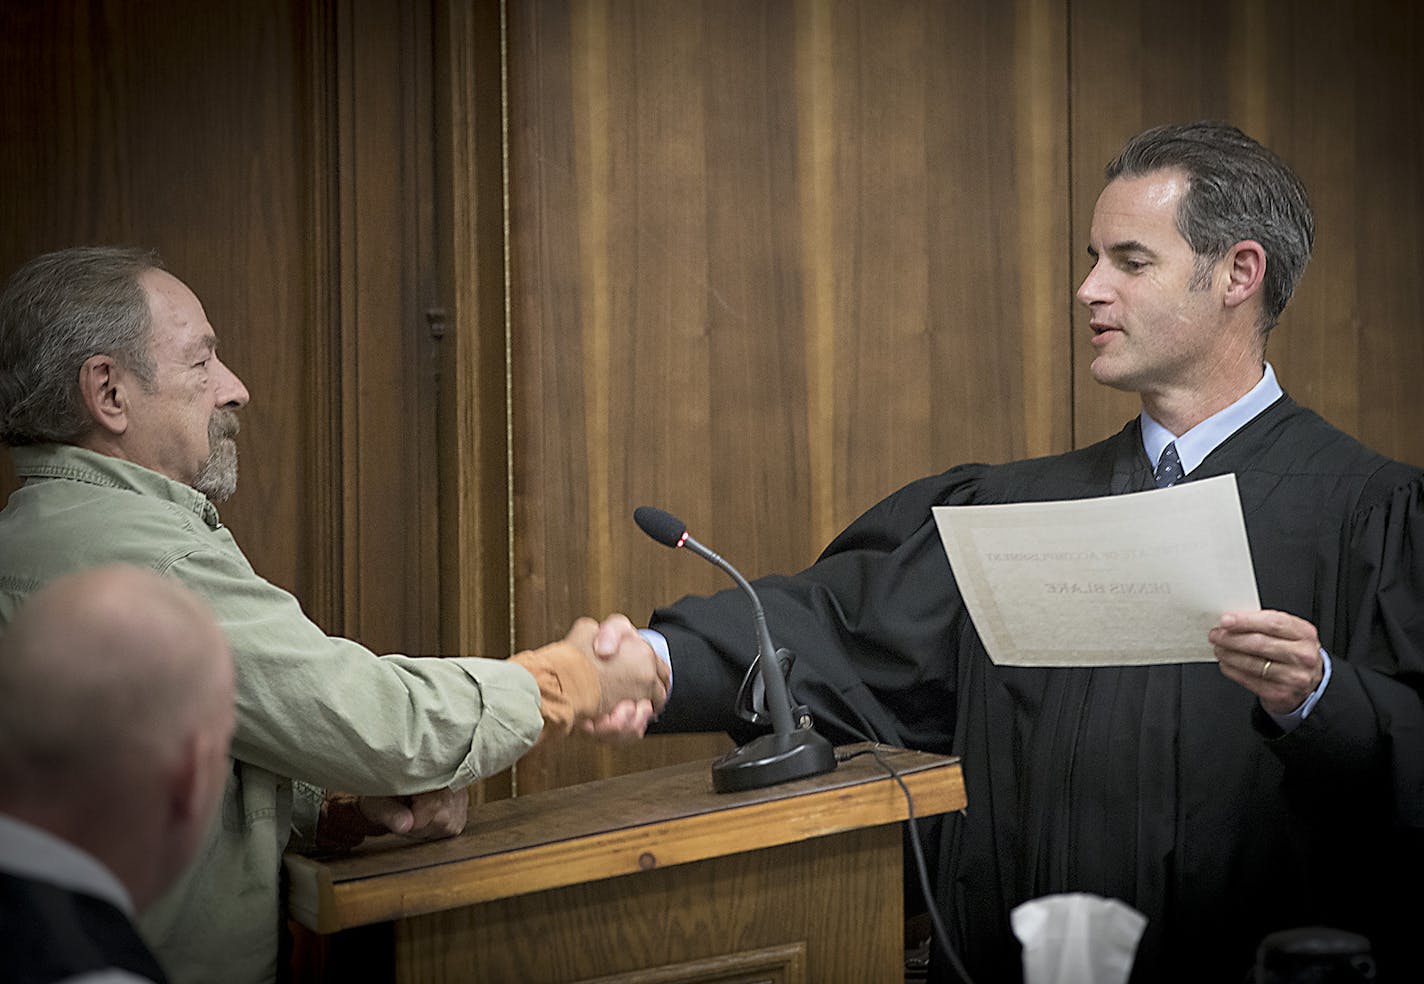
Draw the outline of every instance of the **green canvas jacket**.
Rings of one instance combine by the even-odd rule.
[[[531,673],[504,659],[380,657],[353,641],[328,636],[303,613],[295,597],[256,574],[209,501],[195,490],[133,463],[67,445],[39,445],[11,449],[22,484],[0,514],[0,631],[26,596],[61,575],[92,566],[124,562],[177,578],[207,600],[229,639],[236,670],[236,729],[231,749],[233,765],[214,827],[186,876],[140,919],[141,928],[175,984],[272,981],[276,976],[280,905],[278,882],[282,855],[292,838],[312,835],[323,787],[358,794],[409,794],[446,786],[460,787],[510,766],[536,742],[542,727],[539,691]]]

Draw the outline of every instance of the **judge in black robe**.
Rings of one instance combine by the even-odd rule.
[[[1292,613],[1315,624],[1333,673],[1319,701],[1298,728],[1283,734],[1252,694],[1210,663],[1094,668],[1009,668],[990,661],[956,585],[930,507],[1082,498],[1142,491],[1155,486],[1136,419],[1109,440],[1068,454],[995,466],[968,465],[913,483],[876,505],[841,534],[809,570],[756,581],[774,640],[797,653],[791,688],[813,710],[818,730],[839,743],[863,737],[962,756],[969,807],[942,823],[934,899],[956,948],[979,983],[1018,980],[1021,955],[1009,927],[1009,910],[1025,900],[1057,892],[1088,892],[1123,900],[1148,916],[1132,981],[1239,982],[1248,979],[1259,940],[1279,928],[1326,924],[1370,937],[1386,980],[1424,980],[1417,931],[1424,896],[1418,845],[1424,821],[1424,497],[1420,471],[1374,453],[1284,396],[1218,446],[1185,480],[1235,474],[1263,608]],[[748,736],[730,713],[735,692],[757,647],[744,595],[732,589],[709,598],[688,598],[657,612],[650,625],[666,637],[676,662],[673,691],[657,730],[727,730],[740,740]]]

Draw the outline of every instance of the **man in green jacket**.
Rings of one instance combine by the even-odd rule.
[[[269,981],[277,976],[280,859],[290,840],[347,843],[387,830],[412,836],[449,836],[463,829],[467,799],[464,786],[509,766],[545,735],[566,733],[576,723],[600,719],[621,701],[637,701],[635,733],[666,697],[667,670],[633,645],[608,663],[592,658],[593,621],[581,619],[565,640],[509,659],[380,657],[351,640],[329,637],[303,613],[295,597],[256,575],[215,508],[235,490],[237,414],[249,401],[247,388],[216,354],[217,338],[196,296],[149,252],[98,247],[59,251],[36,258],[15,274],[0,297],[0,441],[9,445],[22,484],[0,514],[0,631],[26,596],[71,571],[120,562],[176,578],[209,602],[230,644],[236,672],[236,724],[224,799],[196,863],[168,894],[146,912],[140,926],[174,982]]]

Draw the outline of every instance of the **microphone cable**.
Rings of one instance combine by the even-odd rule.
[[[963,984],[975,984],[949,941],[950,937],[940,915],[934,894],[931,890],[926,862],[916,820],[913,796],[902,776],[881,754],[881,743],[875,741],[853,729],[849,729],[859,738],[872,746],[842,755],[838,753],[836,758],[842,762],[868,754],[880,765],[899,786],[907,803],[907,825],[919,883],[932,924],[934,938],[940,949]]]
[[[634,510],[634,521],[645,534],[655,541],[672,549],[685,548],[726,572],[751,599],[759,638],[759,652],[764,660],[762,672],[766,703],[777,737],[810,735],[816,739],[817,746],[794,748],[807,753],[782,770],[785,774],[770,781],[783,781],[827,771],[840,762],[869,753],[900,787],[907,804],[908,828],[920,886],[933,926],[933,936],[963,984],[974,984],[950,942],[930,888],[927,868],[916,822],[913,797],[901,774],[880,755],[880,742],[874,741],[853,726],[843,725],[843,729],[872,747],[844,755],[833,751],[829,743],[809,728],[797,728],[791,719],[789,690],[778,660],[777,650],[768,630],[763,606],[751,584],[723,558],[690,536],[686,524],[666,511],[655,507],[641,506]],[[719,767],[725,759],[713,765],[714,787],[721,791],[752,788],[768,783],[765,778],[745,781],[738,778],[728,779],[725,787],[719,785]],[[755,742],[743,748],[754,748]]]

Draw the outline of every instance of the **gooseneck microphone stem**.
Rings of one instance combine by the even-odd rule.
[[[766,691],[766,704],[776,733],[787,734],[796,729],[792,716],[788,690],[780,664],[775,655],[775,647],[770,635],[763,606],[751,585],[736,569],[718,554],[684,533],[681,545],[724,570],[747,595],[752,603],[760,657],[760,666]]]
[[[810,729],[809,721],[799,730],[794,722],[788,686],[767,626],[764,608],[751,584],[727,561],[691,537],[681,521],[660,509],[645,506],[635,509],[634,520],[649,537],[670,548],[684,547],[726,572],[752,601],[759,652],[746,680],[750,682],[752,673],[759,673],[765,692],[765,702],[774,730],[730,751],[711,764],[713,789],[721,793],[750,790],[834,771],[837,761],[830,742]]]

